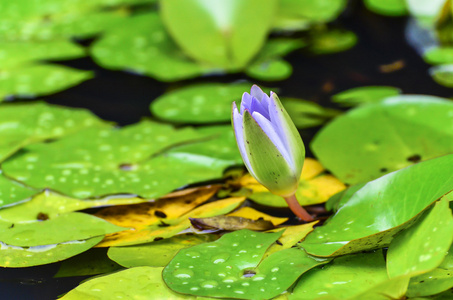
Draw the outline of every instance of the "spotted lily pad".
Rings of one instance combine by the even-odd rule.
[[[117,226],[99,218],[87,214],[79,213],[69,213],[44,221],[38,221],[24,224],[22,223],[17,224],[6,222],[1,222],[0,226],[2,230],[0,234],[0,241],[6,244],[11,245],[25,247],[31,247],[43,245],[57,244],[77,240],[83,240],[119,231],[126,230],[127,228]]]
[[[35,196],[30,200],[25,203],[12,207],[5,208],[0,210],[0,221],[3,221],[13,223],[26,223],[38,220],[51,219],[56,217],[61,214],[95,207],[141,203],[147,201],[143,199],[135,197],[116,197],[92,200],[82,200],[71,198],[48,191],[45,191]]]
[[[325,202],[333,195],[345,189],[345,185],[331,175],[324,174],[325,170],[321,164],[315,160],[310,158],[306,158],[304,164],[298,189],[296,192],[296,197],[301,205],[311,205]],[[271,193],[263,186],[256,181],[252,176],[247,174],[240,180],[242,185],[247,189],[252,190],[252,194],[248,195],[249,198],[255,202],[264,205],[278,207],[287,207],[285,200],[281,197]]]
[[[317,299],[322,296],[329,296],[335,299],[348,299],[365,291],[380,283],[384,282],[389,279],[386,272],[384,256],[381,250],[371,253],[364,253],[345,256],[337,258],[322,268],[316,268],[302,275],[291,294],[289,295],[289,299]]]
[[[77,132],[77,131],[91,127],[109,127],[109,125],[99,119],[87,110],[72,108],[70,109],[54,105],[50,105],[43,102],[36,102],[32,103],[20,103],[2,104],[0,108],[0,136],[2,137],[0,141],[0,162],[4,160],[21,148],[29,144],[39,142],[48,139],[54,139]]]
[[[212,131],[208,134],[201,134],[190,128],[181,129],[177,130],[170,126],[143,120],[142,122],[119,129],[107,129],[91,128],[77,133],[49,144],[37,144],[27,147],[25,152],[4,163],[3,168],[6,174],[31,186],[39,188],[49,187],[65,194],[78,198],[85,198],[110,194],[123,193],[138,194],[146,198],[151,198],[161,196],[186,184],[220,177],[224,169],[235,161],[223,159],[216,159],[216,156],[226,156],[221,153],[213,153],[209,156],[204,157],[196,153],[208,150],[198,146],[191,150],[195,153],[190,157],[177,151],[171,153],[152,156],[167,148],[182,143],[197,140],[203,137],[213,139],[205,143],[213,143],[215,147],[220,147],[223,142],[221,137],[216,141],[216,133],[221,134],[218,130]],[[237,159],[238,151],[230,154],[232,148],[236,144],[228,143],[228,156]],[[32,167],[24,169],[24,165]]]
[[[113,299],[121,297],[125,299],[148,299],[152,298],[159,299],[190,300],[195,300],[195,297],[179,294],[172,291],[166,286],[162,279],[161,273],[163,268],[156,268],[144,266],[129,269],[104,276],[94,278],[83,283],[63,296],[60,300],[101,299]]]
[[[394,235],[412,224],[420,213],[435,201],[453,189],[453,175],[451,171],[453,164],[453,155],[447,155],[442,157],[426,161],[386,175],[367,184],[353,195],[349,201],[323,226],[317,228],[311,233],[306,238],[300,245],[310,254],[318,256],[333,256],[379,248],[389,245]]]
[[[0,242],[0,267],[10,267],[12,268],[27,267],[48,264],[64,260],[83,252],[91,248],[101,241],[103,237],[99,236],[100,237],[94,237],[86,240],[72,241],[58,244],[50,245],[27,247],[21,247],[9,245]]]
[[[9,205],[17,204],[24,201],[28,200],[34,195],[40,191],[29,188],[17,182],[11,180],[0,174],[0,207],[11,206]],[[6,210],[5,209],[1,209],[0,213]]]
[[[404,95],[389,98],[377,103],[360,106],[337,118],[322,129],[315,137],[310,146],[313,151],[322,164],[342,181],[351,184],[365,182],[376,178],[389,172],[403,168],[419,161],[436,157],[453,152],[453,146],[449,141],[452,137],[453,120],[450,115],[453,111],[453,103],[438,97],[413,95]]]
[[[387,266],[389,277],[397,277],[403,275],[418,275],[434,269],[441,264],[453,241],[453,219],[448,200],[444,198],[437,203],[430,211],[426,212],[416,224],[400,233],[391,243],[388,250],[387,261]]]
[[[277,238],[281,237],[282,232],[268,233],[260,233],[247,230],[242,230],[226,234],[216,241],[195,246],[181,250],[163,271],[163,277],[166,284],[173,290],[180,293],[201,296],[236,298],[245,299],[270,299],[285,291],[302,273],[318,265],[326,262],[326,260],[316,260],[308,256],[302,251],[295,248],[278,251],[259,263],[267,249]]]
[[[196,245],[216,240],[218,236],[212,234],[190,235],[182,234],[169,238],[141,245],[120,247],[109,247],[108,254],[109,258],[123,266],[128,268],[133,267],[143,266],[162,267],[166,266],[177,253],[180,250]]]
[[[347,90],[332,96],[332,101],[339,104],[343,106],[355,106],[361,104],[371,103],[378,102],[388,97],[400,95],[401,90],[397,88],[388,86],[366,86],[364,87],[359,87]]]
[[[31,64],[33,65],[23,66],[17,69],[9,69],[3,70],[0,74],[0,100],[13,97],[35,97],[39,95],[46,95],[60,91],[76,85],[93,77],[93,73],[90,71],[84,71],[58,65],[44,64]]]
[[[186,57],[168,35],[157,13],[151,12],[132,17],[107,31],[102,38],[95,42],[91,48],[91,53],[95,61],[103,67],[118,70],[130,70],[142,74],[150,76],[163,81],[172,81],[199,76],[213,71],[213,69],[195,62]]]

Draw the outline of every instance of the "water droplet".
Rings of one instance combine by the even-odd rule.
[[[194,275],[193,271],[183,268],[179,268],[181,269],[178,269],[173,272],[173,276],[175,276],[177,278],[190,278]]]
[[[238,278],[231,276],[228,277],[223,280],[224,283],[232,283],[238,280],[236,279]]]
[[[186,253],[186,256],[188,256],[192,258],[199,258],[201,254],[198,252],[194,251],[190,251]]]
[[[240,285],[244,286],[248,286],[251,284],[248,282],[244,282]]]
[[[214,288],[218,286],[218,283],[217,282],[212,280],[210,280],[203,282],[201,285],[201,287],[209,289]]]
[[[193,291],[197,291],[200,289],[197,287],[191,287],[190,290]]]
[[[275,272],[279,271],[279,268],[277,267],[275,267],[271,269],[271,272]]]
[[[252,280],[255,281],[260,281],[265,279],[265,275],[256,275],[252,277]]]
[[[230,254],[225,252],[226,253],[221,253],[212,257],[211,260],[214,264],[218,264],[223,263],[230,257]]]
[[[234,293],[238,294],[242,294],[240,295],[244,294],[244,291],[240,290],[235,290]]]

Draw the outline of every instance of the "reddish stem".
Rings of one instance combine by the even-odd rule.
[[[306,222],[310,222],[314,221],[314,219],[299,203],[295,195],[293,194],[292,196],[286,197],[285,196],[285,200],[293,213],[302,220]]]

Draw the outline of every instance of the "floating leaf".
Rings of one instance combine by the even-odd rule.
[[[372,11],[379,14],[387,16],[403,16],[407,14],[407,8],[405,0],[364,0],[364,3],[367,8]]]
[[[167,285],[176,292],[200,296],[221,297],[229,297],[245,299],[269,299],[278,295],[288,288],[302,273],[320,264],[325,263],[325,260],[316,260],[308,256],[304,252],[294,248],[276,252],[261,262],[260,261],[266,250],[275,240],[281,236],[282,232],[270,233],[262,233],[245,230],[241,230],[226,234],[216,241],[195,246],[181,250],[163,271],[163,278]]]
[[[66,277],[81,276],[94,275],[106,273],[120,270],[122,267],[107,257],[105,249],[91,249],[83,253],[68,259],[62,262],[58,271],[54,276],[56,278]]]
[[[168,35],[157,13],[152,12],[134,16],[114,27],[104,34],[102,38],[96,41],[91,48],[91,53],[95,61],[102,67],[117,70],[129,70],[152,77],[162,81],[174,81],[199,76],[213,71],[213,69],[195,62],[185,57],[181,51],[174,43]]]
[[[188,55],[196,60],[207,64],[224,68],[243,68],[259,50],[264,43],[271,26],[272,17],[277,7],[277,1],[271,0],[264,2],[257,0],[234,0],[202,1],[190,0],[182,1],[167,0],[160,3],[160,13],[165,26],[175,41]]]
[[[389,246],[387,257],[387,263],[388,275],[391,277],[397,277],[403,275],[418,275],[432,270],[440,265],[452,243],[453,239],[453,219],[451,210],[449,208],[448,200],[444,198],[436,203],[432,209],[425,213],[417,223],[396,236]]]
[[[190,227],[190,223],[189,218],[199,218],[208,217],[225,214],[237,208],[245,199],[244,197],[238,197],[236,198],[230,198],[206,204],[195,209],[178,218],[171,219],[167,218],[158,223],[152,222],[135,227],[135,230],[129,230],[115,234],[109,235],[98,245],[99,247],[135,245],[140,244],[147,243],[164,238],[169,238],[183,231]],[[116,223],[113,219],[111,223]]]
[[[344,51],[349,49],[353,47],[357,42],[357,37],[354,33],[350,31],[334,29],[336,30],[332,30],[323,32],[318,32],[313,35],[310,47],[310,51],[316,54],[326,54]]]
[[[255,220],[248,219],[243,217],[233,216],[216,216],[218,217],[200,218],[190,218],[192,226],[199,230],[210,230],[214,229],[221,230],[227,230],[232,231],[236,230],[247,229],[257,231],[261,231],[268,230],[274,228],[274,225],[269,221],[261,219]]]
[[[326,202],[325,207],[327,211],[333,211],[335,212],[339,210],[343,205],[349,201],[354,194],[356,192],[362,188],[366,183],[352,185],[345,190],[341,192],[334,195]]]
[[[317,228],[310,234],[306,238],[300,245],[310,254],[318,256],[335,256],[388,246],[394,235],[411,225],[422,211],[438,199],[453,189],[453,175],[450,170],[453,165],[453,155],[447,155],[442,157],[423,162],[389,174],[368,183],[361,189],[355,193],[325,225]]]
[[[284,96],[281,100],[283,105],[287,111],[297,128],[301,129],[313,127],[321,125],[325,123],[332,118],[337,116],[342,112],[334,109],[325,108],[313,102],[299,99],[291,98],[284,98]]]
[[[341,0],[318,1],[302,0],[281,0],[280,3],[278,17],[280,18],[301,19],[310,24],[314,24],[324,22],[328,22],[334,20],[343,10],[346,7],[347,1]]]
[[[378,102],[388,97],[400,95],[401,90],[397,88],[388,86],[367,86],[365,87],[359,87],[347,90],[332,96],[332,101],[339,104],[343,106],[354,106],[362,104]]]
[[[121,265],[128,268],[141,266],[164,267],[171,261],[178,251],[192,246],[216,240],[218,236],[211,234],[190,235],[186,234],[178,235],[165,239],[145,244],[135,246],[115,247],[109,247],[108,254],[109,258]]]
[[[21,64],[37,60],[42,60],[51,59],[53,60],[77,58],[85,56],[85,52],[82,47],[68,41],[58,40],[57,41],[37,42],[33,43],[19,42],[0,43],[0,65],[2,66],[2,70],[17,66],[16,68],[20,68],[20,64]]]
[[[110,198],[91,200],[82,200],[71,198],[47,191],[46,191],[35,196],[29,201],[20,205],[0,210],[0,221],[15,223],[26,223],[38,220],[43,218],[50,219],[54,218],[61,214],[85,209],[95,207],[141,203],[147,201],[138,197],[120,198]]]
[[[11,180],[0,174],[0,207],[3,207],[20,203],[27,200],[32,196],[39,192],[33,189],[27,187],[17,182]],[[6,209],[1,209],[0,214],[5,210]]]
[[[441,64],[453,64],[453,47],[436,47],[428,50],[423,54],[423,57],[426,62],[430,64],[436,65]]]
[[[376,285],[368,290],[362,293],[351,298],[349,300],[360,300],[365,299],[376,300],[399,299],[404,298],[407,290],[409,278],[408,276],[404,276],[400,277],[392,278],[388,280]]]
[[[348,299],[365,291],[379,284],[388,280],[385,264],[384,256],[381,250],[371,253],[364,253],[339,257],[321,268],[316,268],[306,273],[300,278],[293,291],[289,296],[289,299],[317,299],[321,296],[332,296],[336,299]]]
[[[110,127],[107,123],[103,122],[90,112],[84,109],[70,108],[66,108],[54,105],[50,105],[43,102],[34,102],[30,103],[14,103],[2,104],[0,107],[0,135],[2,138],[0,142],[0,161],[2,161],[23,147],[29,144],[39,142],[48,139],[53,139],[68,135],[90,127]],[[24,164],[28,168],[28,164]],[[31,162],[34,159],[30,158]]]
[[[411,297],[417,297],[434,295],[442,292],[452,288],[453,286],[453,244],[449,250],[442,263],[435,269],[431,271],[414,277],[410,279],[409,287],[407,292],[407,296]],[[444,299],[449,299],[448,297]]]
[[[228,214],[228,216],[234,216],[246,218],[253,220],[259,220],[261,219],[269,221],[275,226],[279,225],[287,221],[290,218],[283,218],[271,216],[256,210],[250,207],[246,206],[247,207],[242,207],[236,211],[233,212]]]
[[[35,97],[39,95],[45,95],[54,93],[76,85],[93,77],[93,73],[90,71],[83,71],[57,65],[45,64],[36,64],[34,65],[29,65],[16,69],[4,69],[0,74],[0,101],[13,96],[18,97]]]
[[[0,224],[2,231],[0,234],[0,241],[6,244],[11,245],[25,247],[32,247],[44,245],[58,244],[71,241],[79,240],[83,240],[115,232],[126,230],[127,228],[120,227],[93,216],[82,213],[67,213],[52,219],[23,224],[12,224],[8,222],[1,222]]]
[[[339,192],[345,188],[344,184],[334,177],[330,175],[324,174],[325,169],[320,163],[315,160],[310,158],[306,158],[304,164],[298,190],[296,192],[296,197],[301,205],[311,205],[325,202],[331,196]],[[259,204],[277,207],[287,207],[285,200],[281,197],[271,193],[263,186],[253,179],[252,175],[246,174],[240,181],[242,186],[253,191],[248,197]]]
[[[0,242],[0,267],[9,267],[14,268],[27,267],[41,265],[52,263],[64,260],[83,252],[91,248],[101,241],[103,237],[101,236],[79,241],[71,241],[55,245],[51,245],[28,247],[21,247],[9,245]]]
[[[352,184],[369,181],[392,171],[403,168],[417,162],[453,152],[453,146],[449,141],[452,136],[452,131],[448,129],[453,126],[453,120],[450,115],[453,111],[453,103],[438,97],[414,95],[407,95],[388,98],[381,102],[360,106],[337,118],[322,129],[315,137],[310,146],[313,151],[323,165],[342,181]]]
[[[2,166],[6,174],[23,182],[30,186],[41,188],[49,187],[67,195],[78,198],[85,198],[110,194],[123,193],[138,194],[146,199],[161,196],[186,184],[220,177],[225,168],[240,159],[237,148],[231,153],[231,147],[236,147],[234,143],[228,142],[228,151],[227,155],[235,160],[216,159],[216,156],[226,156],[222,151],[206,154],[211,156],[205,157],[201,156],[206,149],[195,148],[193,158],[176,151],[156,156],[152,156],[167,148],[181,143],[198,140],[202,137],[213,137],[205,143],[213,143],[215,147],[224,149],[222,138],[215,140],[215,134],[223,134],[218,129],[212,130],[207,134],[200,134],[190,128],[181,129],[177,130],[170,126],[147,121],[142,122],[119,129],[104,129],[94,128],[82,131],[49,144],[37,144],[27,147],[25,152],[5,162]],[[31,165],[31,168],[24,169],[23,165]],[[230,128],[228,135],[232,135]]]
[[[443,64],[441,65],[436,66],[429,68],[429,72],[433,79],[439,84],[448,87],[453,87],[453,64]]]
[[[172,291],[164,284],[161,275],[163,268],[154,268],[146,267],[138,267],[125,270],[101,277],[97,277],[83,283],[60,298],[62,300],[98,299],[114,299],[120,297],[127,299],[148,299],[152,298],[159,299],[186,300],[194,300],[194,297],[179,294]]]
[[[265,81],[277,81],[286,79],[290,77],[292,73],[292,68],[291,64],[286,61],[282,59],[271,59],[271,60],[256,62],[251,64],[246,68],[245,73],[249,76],[255,79]]]

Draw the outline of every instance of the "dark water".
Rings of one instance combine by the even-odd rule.
[[[330,96],[336,93],[353,87],[369,85],[389,85],[401,88],[404,93],[427,94],[448,97],[452,95],[451,90],[438,85],[432,80],[427,71],[429,67],[404,40],[404,32],[407,19],[382,17],[369,12],[356,2],[334,23],[355,32],[359,38],[358,44],[352,49],[345,52],[320,56],[313,56],[301,51],[291,54],[287,58],[294,68],[293,75],[287,80],[271,84],[262,82],[257,84],[280,87],[280,96],[296,97],[314,101],[327,106],[333,106],[329,101]],[[248,78],[244,75],[232,75],[224,77],[198,79],[175,83],[161,83],[153,79],[120,72],[115,72],[102,69],[94,64],[89,58],[72,61],[66,64],[80,69],[95,70],[96,78],[71,89],[45,98],[48,102],[65,106],[87,108],[103,119],[114,121],[121,125],[132,124],[144,117],[151,117],[149,103],[167,90],[193,82],[217,81],[226,82]],[[53,299],[76,286],[84,277],[52,279],[58,268],[58,263],[45,266],[20,269],[0,269],[0,299],[24,299],[28,300]],[[391,64],[398,61],[404,65],[402,69],[388,73],[382,73],[379,66]],[[315,130],[310,130],[302,133],[306,145]]]

